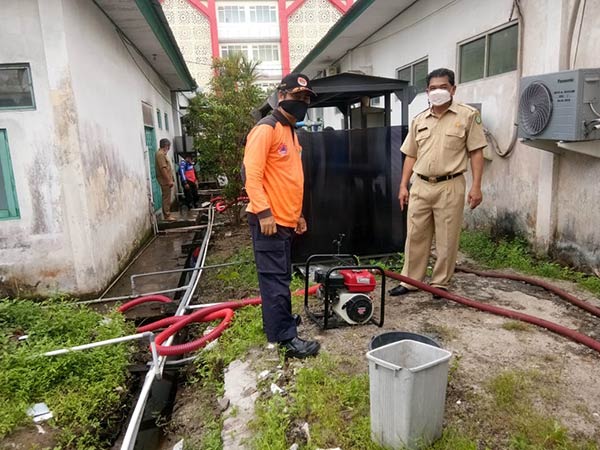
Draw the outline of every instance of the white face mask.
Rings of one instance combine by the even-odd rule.
[[[439,106],[449,102],[452,98],[450,92],[444,89],[434,89],[428,93],[429,102],[435,106]]]

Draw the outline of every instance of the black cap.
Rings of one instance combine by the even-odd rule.
[[[286,91],[292,93],[304,91],[308,91],[311,95],[316,97],[316,94],[313,90],[309,78],[305,75],[301,73],[290,73],[283,78],[277,89],[281,91]]]

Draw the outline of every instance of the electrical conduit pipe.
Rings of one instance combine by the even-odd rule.
[[[409,278],[398,273],[386,270],[385,275],[390,278],[400,281],[452,301],[487,312],[536,325],[563,336],[588,347],[600,353],[600,342],[597,341],[579,332],[549,321],[534,316],[503,308],[474,301],[457,295],[416,280]]]
[[[164,303],[171,303],[172,299],[168,297],[161,295],[147,295],[149,296],[144,296],[137,298],[122,305],[118,309],[119,312],[124,312],[134,307],[144,303],[153,302],[157,301]]]

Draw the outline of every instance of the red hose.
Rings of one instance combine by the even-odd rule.
[[[168,328],[159,334],[156,338],[157,349],[159,354],[168,356],[177,355],[193,351],[204,346],[208,341],[213,340],[220,336],[229,325],[233,316],[233,310],[250,305],[261,305],[261,297],[245,298],[239,301],[230,301],[204,308],[189,315],[168,317],[151,323],[138,328],[137,332],[153,331],[168,326]],[[191,342],[179,345],[165,346],[160,345],[168,338],[173,335],[188,324],[192,322],[204,322],[214,320],[224,316],[224,320],[209,334]],[[320,285],[318,284],[310,287],[308,291],[309,295],[314,295],[317,291]],[[304,295],[304,289],[300,289],[293,292],[292,295]],[[231,318],[229,314],[227,311],[231,311]]]
[[[145,296],[139,297],[124,304],[119,307],[118,310],[120,312],[124,312],[136,306],[144,303],[156,301],[166,303],[171,303],[172,299],[168,297],[161,295],[149,295]]]
[[[157,351],[161,356],[169,356],[178,355],[196,350],[204,346],[209,342],[219,337],[229,325],[235,312],[231,309],[227,308],[212,312],[208,311],[207,308],[183,317],[176,323],[157,335],[155,342]],[[188,343],[178,345],[162,346],[161,344],[188,324],[196,321],[206,322],[214,320],[223,317],[223,321],[208,334]]]
[[[549,321],[526,314],[503,308],[474,301],[432,286],[391,271],[386,270],[385,275],[390,278],[409,284],[420,289],[450,300],[484,311],[537,325],[558,334],[584,345],[600,353],[600,342],[597,341],[579,332]]]
[[[158,329],[167,327],[181,320],[184,316],[169,316],[171,317],[164,318],[157,321],[152,322],[143,326],[138,327],[136,331],[139,333],[142,333],[148,331],[154,331]]]
[[[600,318],[600,308],[584,301],[557,287],[543,281],[533,278],[515,274],[503,273],[488,271],[480,271],[461,267],[456,269],[458,271],[473,274],[484,277],[509,279],[511,280],[523,282],[543,288],[550,292]]]

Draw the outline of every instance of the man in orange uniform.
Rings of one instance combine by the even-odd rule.
[[[301,234],[307,230],[307,225],[302,213],[304,179],[301,156],[301,147],[294,129],[295,123],[304,119],[311,97],[315,96],[308,79],[304,74],[293,73],[284,77],[278,88],[278,106],[271,115],[264,118],[249,133],[246,144],[242,174],[250,201],[247,209],[262,300],[263,327],[269,341],[278,343],[285,351],[287,356],[302,358],[318,354],[320,346],[318,342],[303,340],[297,336],[297,316],[292,315],[290,285],[291,281],[291,240],[294,233]]]

